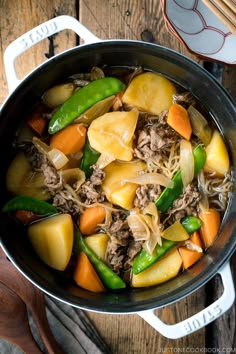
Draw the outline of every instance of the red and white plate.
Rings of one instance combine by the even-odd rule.
[[[232,34],[230,31],[206,5],[200,0],[167,0],[163,2],[163,7],[166,24],[168,30],[186,45],[188,50],[201,57],[207,58],[215,61],[219,61],[228,64],[236,64],[236,35]]]

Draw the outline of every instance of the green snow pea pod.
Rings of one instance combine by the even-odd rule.
[[[104,78],[98,79],[91,82],[85,86],[74,92],[72,96],[63,103],[54,114],[51,119],[49,124],[48,133],[53,134],[67,126],[88,109],[98,102],[108,97],[118,93],[125,89],[125,85],[119,80],[115,78],[111,77],[106,77]]]
[[[162,239],[162,246],[158,245],[155,247],[154,251],[151,255],[144,249],[142,249],[140,253],[135,257],[132,265],[132,269],[134,274],[138,274],[143,271],[150,266],[155,262],[162,256],[171,248],[179,242]],[[201,227],[201,221],[197,217],[191,216],[186,216],[181,222],[181,223],[189,235]]]
[[[181,223],[185,229],[189,234],[193,233],[193,232],[198,230],[201,226],[201,221],[198,217],[192,216],[186,216],[181,222]]]
[[[155,248],[152,254],[150,254],[144,249],[142,249],[140,253],[135,257],[133,261],[132,268],[134,274],[138,274],[140,273],[150,266],[155,262],[162,256],[171,248],[178,243],[178,242],[162,239],[162,246],[158,245]]]
[[[95,269],[102,281],[105,286],[109,289],[121,289],[126,287],[126,286],[125,282],[104,263],[98,257],[85,242],[83,237],[80,232],[77,228],[75,228],[74,235],[74,240],[73,251],[76,253],[80,252],[78,251],[83,251],[88,257],[90,261],[93,265]]]
[[[93,171],[91,167],[93,165],[96,163],[100,155],[100,153],[99,153],[92,148],[89,143],[88,139],[87,138],[83,151],[83,157],[81,163],[81,169],[85,172],[86,178],[89,178],[91,175]]]
[[[158,198],[155,203],[157,207],[160,212],[165,212],[170,208],[173,203],[183,192],[183,184],[182,180],[181,171],[179,170],[172,179],[174,183],[174,187],[170,188],[166,187]],[[206,159],[206,152],[203,146],[202,145],[198,145],[193,151],[194,161],[194,176],[197,176],[201,169],[204,167]]]
[[[58,211],[55,206],[43,201],[32,197],[26,196],[16,196],[16,197],[8,201],[4,206],[2,210],[4,212],[10,212],[19,210],[23,210],[30,211],[36,214],[45,215],[50,215],[58,213]]]

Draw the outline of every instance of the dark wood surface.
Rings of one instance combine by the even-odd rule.
[[[102,39],[115,39],[119,38],[143,40],[157,43],[176,50],[190,57],[204,66],[204,62],[188,52],[184,46],[168,33],[165,27],[160,0],[81,0],[73,1],[53,0],[49,1],[45,0],[40,1],[32,0],[0,0],[0,105],[4,100],[8,93],[2,58],[2,54],[8,45],[19,36],[32,28],[49,19],[62,14],[71,15],[77,18],[95,34]],[[164,338],[137,315],[111,315],[92,313],[87,313],[104,339],[110,346],[113,353],[121,354],[126,353],[136,353],[145,354],[182,352],[203,353],[207,352],[230,353],[232,347],[236,352],[235,319],[235,306],[213,323],[193,334],[178,340],[172,340]],[[78,44],[79,40],[72,31],[65,31],[50,39],[42,42],[30,49],[17,60],[17,69],[19,77],[23,78],[28,72],[55,53],[59,53]],[[216,278],[190,296],[170,306],[156,311],[161,318],[168,323],[175,323],[203,309],[208,302],[209,298],[218,297],[222,291],[221,282]],[[234,98],[236,98],[236,67],[224,65],[221,77],[223,84]],[[232,268],[236,273],[236,256],[231,259]]]

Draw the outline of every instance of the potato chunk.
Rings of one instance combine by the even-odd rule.
[[[109,236],[105,233],[98,233],[89,236],[85,238],[85,241],[87,244],[94,252],[99,258],[105,262],[106,258],[106,254],[107,246],[109,240]]]
[[[94,120],[91,124],[88,130],[88,137],[91,147],[102,154],[109,154],[115,158],[124,161],[131,161],[133,158],[133,151],[132,149],[133,137],[137,122],[138,118],[138,111],[134,109],[128,112],[125,111],[119,112],[120,111],[107,113]]]
[[[138,185],[128,182],[123,184],[122,181],[126,179],[138,176],[139,172],[146,169],[146,164],[143,162],[137,160],[130,163],[128,162],[124,162],[114,161],[104,168],[105,173],[106,177],[105,178],[102,185],[102,190],[106,196],[107,199],[112,203],[120,206],[126,209],[131,209],[133,206],[133,202],[135,195],[136,190]]]
[[[167,281],[176,276],[179,272],[181,268],[182,264],[182,259],[177,249],[174,249],[169,252],[163,257],[148,268],[142,272],[137,275],[133,274],[131,283],[132,287],[146,287],[156,285]]]
[[[224,143],[223,139],[218,130],[214,130],[212,137],[210,142],[206,148],[206,162],[204,168],[205,171],[210,172],[215,172],[217,176],[221,176],[223,177],[229,170],[229,159],[228,152]]]
[[[28,228],[28,236],[31,243],[35,251],[40,258],[48,265],[53,268],[57,270],[63,271],[66,267],[70,259],[72,251],[73,241],[73,222],[70,214],[61,214],[48,218],[33,224]]]
[[[125,92],[122,98],[123,103],[133,106],[141,110],[153,113],[159,115],[163,110],[167,110],[173,102],[173,96],[176,92],[176,89],[172,82],[164,77],[158,74],[150,72],[146,72],[137,76],[133,79],[128,87]]]
[[[6,178],[6,186],[9,192],[16,195],[24,195],[33,197],[42,200],[46,200],[49,198],[49,194],[44,182],[44,177],[42,173],[38,172],[32,171],[31,166],[24,153],[23,152],[19,152],[12,161],[7,171]]]

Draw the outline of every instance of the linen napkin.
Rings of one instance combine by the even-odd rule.
[[[99,354],[103,353],[107,354],[112,352],[110,349],[102,339],[97,331],[83,310],[78,309],[63,303],[49,296],[45,295],[46,309],[47,316],[50,327],[53,334],[58,343],[66,354]],[[0,339],[0,354],[22,354],[22,351],[12,344],[5,340]],[[33,335],[43,353],[47,353],[47,352],[40,338],[32,317],[30,313],[28,313],[30,327]],[[30,354],[34,353],[26,353]]]

